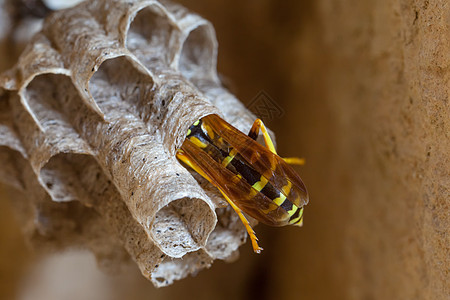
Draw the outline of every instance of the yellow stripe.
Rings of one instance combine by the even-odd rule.
[[[300,218],[297,218],[294,220],[289,221],[289,224],[297,226],[301,226],[299,227],[303,226],[303,217],[298,217]]]
[[[279,206],[276,205],[272,203],[270,203],[269,208],[265,210],[261,210],[263,213],[267,214],[274,210],[278,208]]]
[[[189,140],[195,144],[197,146],[201,148],[203,148],[207,147],[207,144],[204,143],[197,138],[198,137],[192,136],[194,137],[190,137]]]
[[[193,125],[193,126],[197,126],[199,124],[200,120],[197,120]]]
[[[188,137],[191,133],[191,129],[188,129],[187,134]]]
[[[227,167],[228,165],[234,158],[237,153],[237,150],[236,149],[232,149],[229,154],[222,162],[222,166]]]
[[[290,224],[294,224],[298,222],[302,219],[303,215],[303,207],[302,207],[299,214],[299,217],[298,217],[294,219],[289,221]]]
[[[232,156],[228,156],[222,161],[222,165],[225,167],[227,167],[229,163],[233,160],[233,157]]]
[[[285,196],[289,196],[290,191],[292,186],[292,184],[289,180],[288,183],[288,184],[284,186],[283,185],[282,192]]]
[[[297,206],[293,205],[292,209],[291,210],[286,213],[288,213],[290,217],[294,215],[298,208]]]
[[[263,176],[261,176],[260,181],[256,182],[252,187],[256,190],[260,192],[265,186],[268,182],[268,180]]]
[[[277,198],[272,201],[276,204],[276,205],[281,206],[282,203],[286,200],[286,196],[284,194],[280,193],[280,197]]]

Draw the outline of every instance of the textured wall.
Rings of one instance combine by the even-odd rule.
[[[280,154],[288,156],[301,155],[307,158],[307,164],[300,172],[310,191],[311,201],[305,210],[305,225],[302,229],[294,228],[273,229],[261,225],[256,228],[264,250],[261,256],[252,255],[249,245],[242,248],[240,260],[232,264],[218,264],[194,278],[187,279],[168,289],[154,291],[145,280],[136,280],[133,292],[162,299],[189,294],[198,299],[229,298],[298,299],[448,299],[450,292],[449,189],[450,185],[449,98],[450,13],[447,1],[380,0],[340,1],[282,1],[268,0],[230,1],[182,0],[183,4],[211,20],[216,28],[219,44],[219,69],[231,82],[230,86],[242,101],[249,103],[262,88],[286,112],[282,118],[272,120],[269,125],[276,132]]]
[[[330,65],[326,68],[327,100],[332,106],[338,124],[337,167],[345,177],[348,188],[347,201],[348,209],[343,217],[346,221],[343,245],[349,285],[346,292],[354,298],[397,299],[446,299],[450,296],[449,275],[450,262],[449,211],[449,151],[450,113],[448,101],[449,97],[450,17],[447,1],[345,1],[338,5],[323,2],[319,10],[323,17],[325,46],[330,50]]]
[[[305,155],[307,164],[301,173],[310,190],[312,200],[305,211],[305,227],[301,230],[257,229],[267,231],[263,239],[267,250],[255,265],[266,273],[255,272],[254,279],[269,296],[282,295],[285,300],[297,294],[303,299],[376,299],[446,299],[450,295],[449,276],[450,260],[449,216],[450,124],[449,95],[450,17],[448,1],[323,1],[222,1],[209,4],[204,1],[184,1],[186,5],[202,13],[215,24],[220,44],[219,69],[232,78],[241,99],[249,101],[260,89],[265,89],[286,112],[283,118],[272,122],[272,127],[277,134],[280,153],[287,155]]]

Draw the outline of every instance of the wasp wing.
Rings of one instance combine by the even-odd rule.
[[[215,186],[221,190],[232,202],[244,212],[250,216],[265,224],[273,226],[280,226],[287,225],[290,217],[285,210],[273,203],[272,200],[253,188],[244,180],[217,162],[188,139],[186,139],[180,149],[188,158],[190,164],[201,170],[200,174],[202,175]]]
[[[209,115],[201,119],[217,134],[224,139],[231,147],[236,149],[240,156],[245,160],[247,164],[251,166],[269,181],[273,186],[284,194],[296,207],[301,207],[308,203],[308,192],[302,180],[292,167],[287,164],[282,158],[246,135],[216,115]]]

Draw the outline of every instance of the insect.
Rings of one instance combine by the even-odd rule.
[[[177,158],[202,176],[216,187],[239,216],[247,231],[251,240],[254,252],[259,253],[262,249],[258,244],[258,240],[244,213],[267,225],[274,226],[294,225],[303,226],[303,206],[308,203],[308,192],[302,180],[289,164],[304,164],[303,159],[295,158],[282,158],[277,155],[275,148],[266,128],[260,118],[255,121],[248,135],[246,135],[213,113],[195,122],[188,130],[186,138],[181,147],[177,152]],[[264,139],[265,147],[256,140],[261,130]]]

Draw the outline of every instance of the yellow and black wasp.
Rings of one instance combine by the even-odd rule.
[[[258,239],[243,212],[261,222],[271,226],[295,225],[302,226],[303,222],[303,206],[308,203],[308,192],[302,180],[289,164],[303,164],[303,160],[298,158],[282,158],[278,156],[272,141],[262,121],[258,118],[254,123],[248,135],[238,130],[215,114],[204,117],[193,124],[188,130],[186,139],[177,153],[177,157],[207,180],[217,187],[227,201],[238,214],[246,228],[251,240],[253,249],[257,254],[263,249],[257,244]],[[265,147],[256,141],[260,130],[263,134]]]

